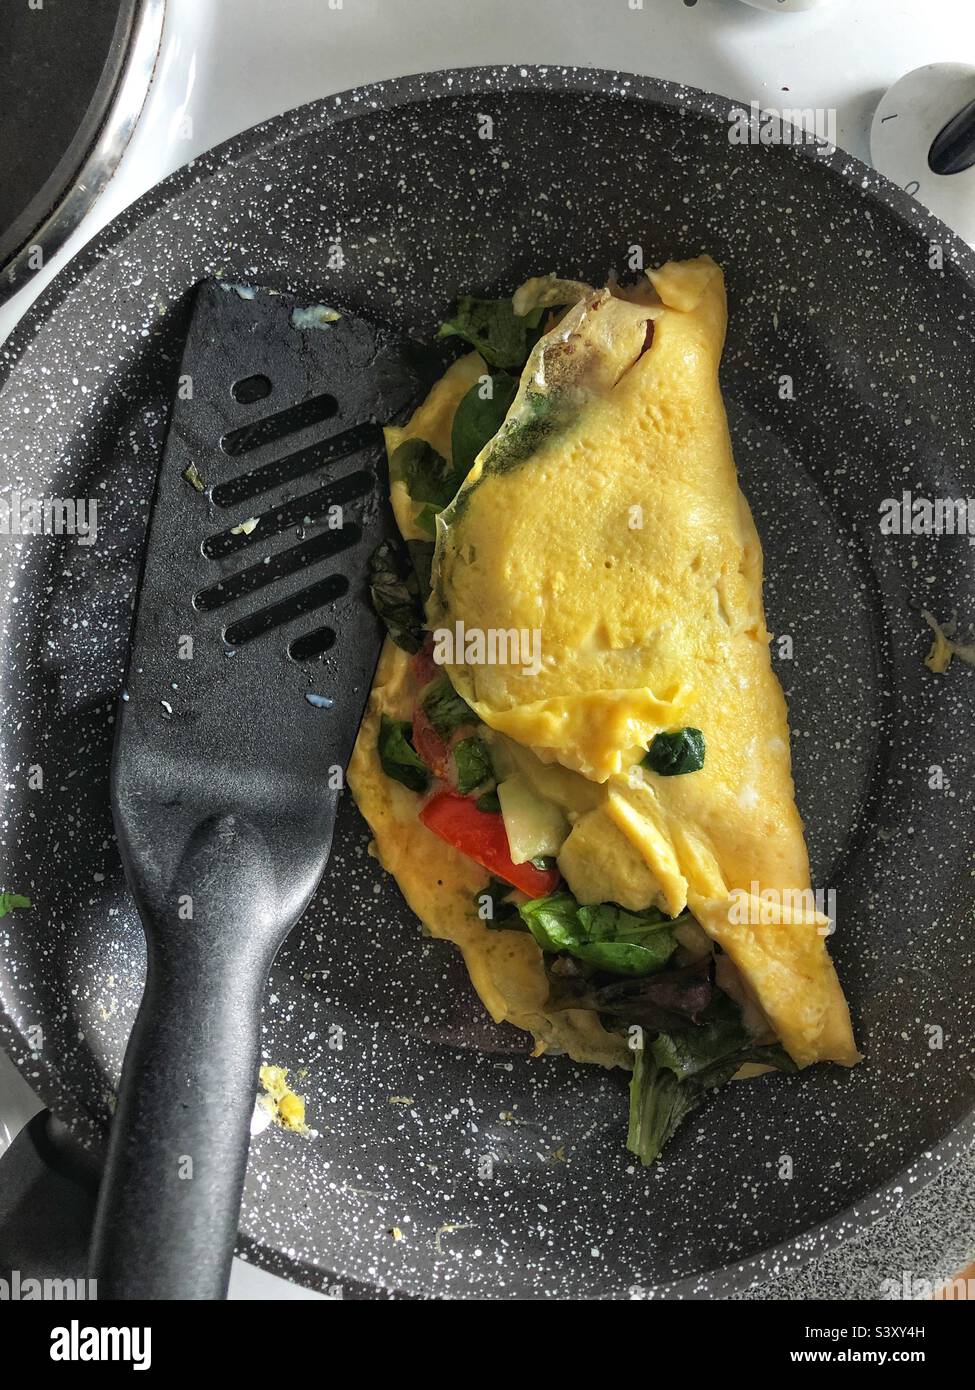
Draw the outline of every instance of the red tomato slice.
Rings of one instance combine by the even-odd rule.
[[[433,635],[428,632],[421,650],[412,657],[411,662],[412,673],[418,688],[422,689],[443,674],[443,670],[434,662],[432,654],[433,644]]]
[[[451,761],[450,748],[447,742],[433,727],[421,704],[417,704],[414,709],[412,730],[413,736],[413,745],[419,757],[438,778],[447,780]]]
[[[498,813],[479,811],[471,799],[450,791],[435,793],[419,811],[419,819],[431,831],[498,877],[503,879],[534,899],[552,893],[561,878],[557,870],[539,870],[529,862],[517,865],[512,862],[502,816]]]

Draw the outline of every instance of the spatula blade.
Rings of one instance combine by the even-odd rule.
[[[209,282],[197,288],[150,524],[113,770],[116,819],[130,877],[165,880],[185,839],[186,821],[201,804],[248,811],[283,825],[307,847],[319,846],[318,865],[302,867],[302,891],[324,866],[342,770],[349,759],[381,644],[381,631],[368,603],[367,559],[388,530],[381,422],[394,418],[417,393],[421,371],[415,345],[355,316],[297,302],[292,295]]]

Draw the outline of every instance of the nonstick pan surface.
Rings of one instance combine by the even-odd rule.
[[[6,580],[0,594],[3,886],[30,893],[36,906],[0,921],[0,1001],[4,1039],[34,1087],[91,1144],[100,1142],[141,987],[145,948],[112,838],[107,771],[133,593],[192,285],[208,274],[308,292],[429,338],[458,291],[508,292],[527,275],[547,271],[599,281],[639,246],[646,264],[707,251],[726,267],[732,318],[722,377],[739,466],[765,547],[769,628],[793,639],[772,649],[790,707],[797,788],[818,887],[835,889],[839,929],[832,945],[866,1061],[852,1073],[827,1067],[726,1088],[689,1122],[655,1168],[634,1167],[625,1151],[626,1077],[527,1054],[525,1035],[488,1021],[451,946],[423,939],[391,880],[377,868],[355,807],[345,799],[323,888],[277,960],[265,1001],[265,1051],[306,1097],[313,1138],[267,1130],[253,1140],[240,1243],[248,1257],[310,1285],[366,1295],[605,1298],[726,1293],[835,1242],[932,1174],[972,1134],[975,971],[972,918],[971,671],[958,663],[938,677],[921,664],[931,637],[920,611],[975,622],[975,555],[965,536],[881,535],[878,508],[890,496],[965,497],[975,492],[975,263],[970,252],[898,190],[842,152],[731,143],[726,100],[649,79],[575,69],[504,68],[412,77],[329,98],[253,129],[161,184],[121,217],[55,280],[2,351],[0,475],[4,492],[98,500],[98,540],[1,538]]]

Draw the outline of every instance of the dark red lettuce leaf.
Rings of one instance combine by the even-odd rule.
[[[705,1012],[715,996],[713,959],[707,957],[686,967],[637,978],[613,979],[585,974],[574,961],[558,958],[547,966],[550,989],[548,1007],[555,1009],[589,1009],[625,1025],[638,1025],[650,1032],[673,1032],[702,1025]]]

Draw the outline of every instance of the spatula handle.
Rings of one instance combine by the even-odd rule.
[[[215,951],[202,935],[170,924],[150,948],[146,989],[127,1050],[93,1234],[90,1270],[100,1299],[220,1299],[226,1296],[238,1220],[259,1065],[260,1003],[271,959],[264,953]],[[247,923],[239,923],[246,941]]]

